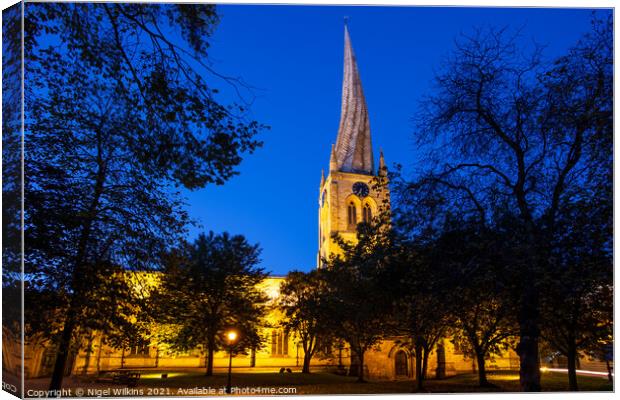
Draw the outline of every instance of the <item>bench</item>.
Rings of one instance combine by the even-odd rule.
[[[96,382],[101,383],[110,383],[114,384],[125,385],[128,387],[135,387],[138,383],[141,375],[140,372],[132,371],[114,371],[110,372],[106,372],[96,379]]]

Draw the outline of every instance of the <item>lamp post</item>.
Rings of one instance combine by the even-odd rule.
[[[230,331],[227,333],[227,337],[229,346],[229,359],[228,378],[226,392],[227,394],[231,394],[232,390],[231,382],[232,362],[233,346],[237,338],[237,333],[234,331]]]

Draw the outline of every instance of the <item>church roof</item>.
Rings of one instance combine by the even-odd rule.
[[[346,24],[345,23],[344,40],[344,71],[342,91],[341,119],[336,144],[336,157],[339,171],[373,174],[374,170],[374,165],[368,112],[355,56]]]

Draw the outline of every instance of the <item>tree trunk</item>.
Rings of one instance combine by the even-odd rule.
[[[351,344],[350,347],[350,363],[348,376],[358,376],[359,370],[359,365],[358,367],[359,359],[359,358],[355,351],[353,346]]]
[[[97,356],[97,361],[96,366],[97,372],[97,376],[101,373],[100,368],[101,354],[103,343],[102,345],[102,340],[100,337],[99,342],[99,346]]]
[[[358,377],[357,382],[361,383],[366,382],[364,378],[364,351],[360,349],[358,349],[357,355],[359,364]]]
[[[529,333],[527,329],[522,329],[520,340],[517,352],[520,358],[520,382],[521,390],[527,392],[537,392],[541,390],[540,381],[540,375],[538,355],[538,338],[535,334]]]
[[[613,383],[612,368],[608,359],[605,360],[607,369],[608,375],[607,375],[609,383]]]
[[[210,340],[207,344],[208,351],[207,354],[207,363],[205,376],[212,376],[213,374],[214,351],[214,349],[215,345],[214,340]]]
[[[428,361],[429,356],[430,352],[430,349],[423,347],[423,355],[422,374],[423,379],[425,379],[427,375]]]
[[[302,373],[310,374],[310,364],[312,356],[313,355],[309,352],[305,352],[303,360]]]
[[[302,343],[302,347],[304,352],[302,369],[302,373],[310,374],[310,365],[313,354],[316,349],[316,340],[311,337],[305,337]],[[297,346],[297,350],[299,353],[299,343]]]
[[[85,360],[84,362],[84,366],[82,371],[82,375],[86,375],[88,374],[88,370],[90,363],[93,350],[93,345],[94,337],[92,333],[89,336]]]
[[[568,344],[568,355],[567,353],[568,361],[568,370],[569,386],[569,390],[574,391],[578,391],[578,387],[576,369],[576,365],[577,355],[576,346],[573,340],[570,341],[572,342]]]
[[[69,299],[69,304],[63,329],[60,340],[49,389],[51,391],[57,391],[61,390],[67,361],[69,354],[72,336],[77,324],[76,317],[79,310],[75,302],[81,298],[79,287],[74,287],[77,280],[81,278],[82,270],[86,259],[87,247],[90,237],[91,229],[94,218],[103,189],[106,175],[106,167],[99,162],[96,180],[94,190],[94,196],[87,213],[88,217],[84,223],[78,243],[77,251],[70,283],[74,292]]]
[[[540,371],[538,347],[539,332],[538,327],[538,289],[532,285],[528,285],[523,291],[519,322],[520,328],[520,341],[517,347],[517,352],[520,359],[520,386],[522,391],[529,392],[537,392],[541,391],[540,378]]]
[[[416,345],[415,349],[416,365],[416,384],[415,391],[420,392],[423,390],[423,382],[424,378],[423,373],[423,347],[420,345]]]
[[[59,344],[49,389],[51,391],[57,391],[61,390],[66,364],[68,358],[72,335],[76,325],[75,316],[75,312],[72,307],[69,308],[65,322]]]
[[[481,350],[477,350],[476,353],[478,368],[479,382],[479,386],[484,387],[489,385],[486,374],[485,361],[485,355],[483,351]]]

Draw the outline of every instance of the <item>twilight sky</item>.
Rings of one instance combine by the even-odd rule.
[[[193,238],[201,230],[245,235],[251,243],[259,243],[263,249],[261,266],[275,275],[284,275],[291,269],[309,270],[315,267],[317,246],[318,191],[321,169],[328,169],[330,146],[335,142],[339,122],[343,53],[343,16],[349,16],[349,27],[369,110],[373,144],[376,158],[383,148],[387,164],[400,163],[409,171],[416,160],[416,151],[413,141],[415,130],[411,122],[421,97],[431,92],[433,71],[440,68],[443,56],[452,50],[455,38],[475,27],[502,26],[521,28],[524,46],[534,41],[547,46],[545,56],[552,58],[563,53],[590,29],[591,9],[560,9],[423,7],[258,6],[219,6],[222,20],[212,39],[211,60],[216,71],[240,78],[255,87],[251,115],[255,119],[272,127],[261,135],[265,146],[243,160],[239,175],[220,187],[212,186],[187,194],[191,215],[203,225],[190,231]],[[232,93],[220,83],[223,89],[222,101],[232,100]]]

